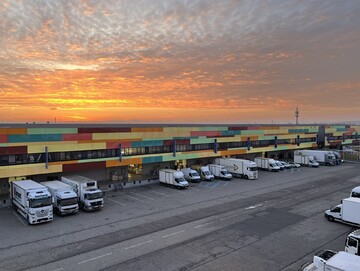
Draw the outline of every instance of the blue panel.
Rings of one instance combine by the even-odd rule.
[[[163,157],[161,156],[155,156],[153,157],[145,157],[142,159],[142,163],[154,163],[161,162],[163,161]]]
[[[60,134],[47,134],[49,135],[43,134],[22,134],[20,135],[8,135],[8,141],[9,143],[28,142],[37,142],[56,141],[62,141],[62,135]]]
[[[46,137],[46,141],[62,141],[62,134],[47,134]]]
[[[347,128],[336,128],[336,131],[339,132],[344,132],[348,131]]]
[[[26,134],[20,134],[16,135],[8,135],[8,142],[11,143],[24,142],[28,142],[28,135]]]
[[[142,147],[159,146],[163,146],[163,140],[150,140],[146,141],[141,141],[131,142],[131,147]]]

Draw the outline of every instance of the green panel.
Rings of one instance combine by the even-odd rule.
[[[241,133],[241,135],[264,135],[264,130],[242,130]]]
[[[259,140],[274,140],[275,139],[275,135],[270,135],[272,136],[259,136]],[[279,137],[278,138],[279,140]]]
[[[199,127],[195,130],[200,131],[227,131],[228,129],[229,128],[224,126],[223,128],[222,126],[216,127],[211,126],[207,126],[205,127]]]
[[[147,140],[145,141],[139,141],[131,142],[131,147],[142,147],[159,146],[163,146],[163,141],[161,140]]]
[[[76,128],[28,128],[28,134],[74,134],[78,133],[78,129]]]
[[[190,144],[199,144],[214,143],[214,138],[211,138],[202,137],[198,138],[195,138],[190,140]]]
[[[114,160],[114,157],[106,157],[108,158],[103,158],[89,159],[81,160],[77,160],[79,164],[80,163],[84,163],[97,162],[101,162],[110,160]]]
[[[154,156],[152,157],[146,157],[142,158],[142,162],[143,164],[148,163],[154,163],[161,162],[163,161],[163,157],[161,156]]]

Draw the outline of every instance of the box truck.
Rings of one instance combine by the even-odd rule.
[[[311,156],[315,159],[316,163],[317,161],[320,165],[333,166],[336,164],[336,159],[334,154],[332,151],[314,150],[295,150],[294,153],[294,155],[304,155]]]
[[[348,234],[346,241],[345,247],[345,251],[351,254],[355,255],[360,256],[360,229],[358,229]],[[359,260],[360,262],[360,257]]]
[[[50,193],[46,187],[32,180],[23,180],[19,181],[11,181],[11,197],[13,205],[15,210],[19,213],[27,220],[29,224],[34,224],[51,221],[53,220],[53,214],[52,197]]]
[[[280,170],[280,167],[276,164],[274,159],[260,157],[256,157],[255,160],[255,162],[258,168],[264,170],[273,171],[271,172],[276,172]]]
[[[340,204],[336,206],[329,210],[325,211],[325,217],[330,221],[337,221],[348,224],[359,226],[360,224],[360,198],[355,198],[351,197],[342,200],[342,204]]]
[[[74,192],[77,194],[79,207],[85,211],[92,211],[97,210],[103,208],[103,204],[104,202],[103,197],[103,193],[99,188],[98,190],[97,181],[83,176],[75,175],[70,176],[61,177],[61,182],[65,183],[71,186]]]
[[[294,157],[294,162],[304,166],[313,167],[319,167],[319,163],[315,161],[314,157],[306,155],[295,154]]]
[[[360,262],[357,256],[341,251],[336,253],[336,252],[329,250],[316,254],[313,259],[313,262],[302,267],[298,270],[307,271],[360,271]]]
[[[78,199],[77,195],[73,190],[71,186],[57,180],[52,181],[41,182],[42,185],[46,186],[53,198],[53,209],[56,214],[61,215],[66,215],[73,214],[77,213],[79,208],[78,205]]]
[[[169,186],[179,188],[177,189],[184,188],[188,188],[189,184],[185,179],[184,176],[184,174],[180,171],[175,170],[171,169],[163,169],[159,170],[159,180],[161,185]]]
[[[181,170],[184,175],[184,177],[187,181],[192,182],[200,182],[201,178],[197,171],[193,169],[189,168],[186,168]]]
[[[214,176],[216,178],[227,180],[231,180],[233,176],[228,171],[226,166],[219,164],[209,164],[208,166],[210,170],[210,171]]]
[[[216,160],[215,158],[215,163],[220,165],[224,165],[231,174],[236,177],[239,177],[247,179],[257,179],[258,177],[257,165],[255,162],[248,160],[243,159],[225,158],[217,158]]]
[[[213,181],[215,177],[214,176],[210,171],[209,167],[208,166],[192,165],[191,168],[197,171],[199,174],[202,180],[209,181]]]

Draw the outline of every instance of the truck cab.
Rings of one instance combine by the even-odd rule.
[[[84,193],[81,194],[81,198],[80,205],[84,211],[89,211],[101,208],[103,207],[103,192],[97,188],[91,188],[84,190]]]
[[[210,171],[209,167],[208,166],[204,166],[200,168],[200,174],[201,178],[207,181],[213,181],[215,177],[214,176]]]
[[[308,165],[310,167],[319,167],[320,164],[315,160],[313,156],[309,156]]]
[[[351,254],[360,256],[360,229],[358,229],[348,234],[346,241],[345,247],[345,251]]]
[[[360,186],[358,186],[353,189],[352,190],[350,196],[351,197],[353,197],[360,198]]]

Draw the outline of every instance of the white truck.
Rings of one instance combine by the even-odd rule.
[[[184,176],[184,174],[180,171],[175,170],[171,169],[162,169],[160,170],[159,171],[159,180],[161,185],[169,186],[178,188],[179,189],[184,188],[184,189],[188,188],[189,184],[185,179]]]
[[[70,176],[61,177],[61,182],[65,183],[71,186],[74,192],[77,194],[79,207],[85,211],[92,211],[100,209],[104,207],[103,192],[97,187],[97,181],[83,176],[75,175]]]
[[[360,225],[360,198],[359,198],[349,197],[351,198],[346,198],[342,200],[342,204],[337,205],[331,209],[326,211],[325,212],[325,217],[330,221],[338,221],[347,224],[358,226]]]
[[[322,252],[315,255],[312,263],[303,266],[298,270],[305,271],[360,271],[360,262],[357,256],[341,251],[336,253],[336,252],[329,250]]]
[[[299,164],[302,165],[310,167],[319,167],[319,163],[315,161],[314,157],[312,156],[296,154],[294,156],[294,162]]]
[[[215,163],[220,165],[224,165],[231,174],[236,177],[239,177],[247,179],[256,179],[258,178],[258,174],[257,165],[255,162],[248,160],[243,159],[225,158],[216,158]]]
[[[184,177],[187,181],[192,182],[200,182],[201,178],[197,171],[193,169],[189,168],[186,168],[181,170],[184,175]]]
[[[358,186],[353,189],[352,190],[350,196],[351,197],[353,197],[360,198],[360,186]]]
[[[213,174],[211,172],[208,166],[192,165],[191,168],[197,171],[199,174],[202,180],[209,181],[213,181],[215,178]]]
[[[11,181],[11,196],[13,205],[15,210],[23,216],[28,222],[28,224],[34,224],[51,221],[53,220],[53,214],[52,197],[50,193],[46,187],[32,180],[23,180],[19,181]]]
[[[208,164],[210,171],[214,176],[216,178],[227,180],[231,180],[233,176],[228,171],[226,166],[219,164]]]
[[[336,158],[333,152],[332,151],[316,150],[295,150],[294,153],[294,155],[305,155],[314,157],[315,161],[319,163],[321,165],[332,166],[336,165]]]
[[[355,255],[360,256],[360,229],[358,229],[348,234],[346,241],[345,247],[345,251],[348,253]],[[360,258],[359,259],[360,261]]]
[[[57,180],[52,181],[42,182],[40,183],[47,187],[53,198],[53,208],[55,213],[59,215],[66,215],[73,214],[77,213],[79,208],[78,203],[78,199],[77,195],[73,190],[71,186]]]
[[[258,168],[264,170],[273,171],[271,172],[276,172],[280,170],[280,167],[276,164],[274,159],[261,157],[256,157],[255,160],[255,162]]]

